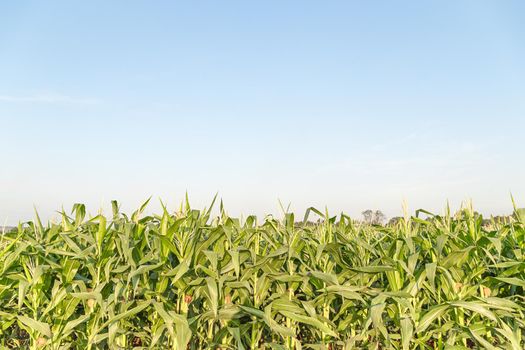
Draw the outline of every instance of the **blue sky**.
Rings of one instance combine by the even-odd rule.
[[[344,210],[354,216],[368,208],[381,209],[389,216],[399,215],[404,200],[412,210],[422,207],[441,212],[448,199],[454,208],[471,198],[476,208],[485,213],[508,213],[511,209],[510,192],[520,204],[525,204],[525,170],[523,138],[525,127],[525,3],[521,1],[173,1],[5,2],[0,5],[0,155],[3,169],[0,173],[0,220],[10,224],[31,218],[34,204],[45,218],[53,215],[53,211],[80,201],[87,203],[93,212],[115,198],[129,211],[147,197],[162,198],[174,207],[187,191],[196,207],[205,206],[217,191],[232,214],[277,213],[278,199],[300,213],[308,206],[327,207],[334,213]]]

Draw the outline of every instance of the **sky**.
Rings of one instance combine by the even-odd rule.
[[[94,215],[116,198],[128,212],[152,195],[153,211],[161,199],[174,209],[188,192],[191,204],[198,208],[208,205],[217,192],[231,215],[279,213],[279,202],[302,215],[307,207],[328,208],[333,215],[343,211],[357,218],[366,209],[381,209],[388,217],[402,215],[404,203],[410,211],[422,208],[441,213],[448,201],[454,209],[472,199],[475,208],[486,215],[512,212],[511,193],[520,206],[525,206],[525,39],[525,1],[284,1],[48,1],[13,1],[0,3],[0,225],[33,219],[34,207],[45,218],[55,217],[57,211],[82,201]]]

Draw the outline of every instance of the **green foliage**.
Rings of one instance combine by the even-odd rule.
[[[282,221],[269,217],[259,224],[253,215],[244,220],[229,217],[222,208],[219,217],[211,217],[210,210],[199,211],[190,208],[188,203],[177,213],[171,215],[165,207],[160,215],[144,216],[145,204],[129,217],[119,211],[118,203],[112,202],[112,216],[99,215],[87,220],[85,206],[76,204],[70,216],[62,213],[62,222],[43,225],[38,218],[0,235],[0,347],[28,349],[120,349],[133,348],[166,349],[458,349],[478,348],[519,350],[525,348],[525,217],[519,209],[508,221],[488,223],[468,208],[454,215],[436,216],[424,211],[429,217],[400,219],[386,226],[359,224],[345,215],[334,218],[311,207],[302,223],[295,222],[293,214],[287,213]],[[317,223],[307,221],[310,214],[319,216]]]

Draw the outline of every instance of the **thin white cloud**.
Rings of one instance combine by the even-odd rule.
[[[82,98],[65,95],[61,94],[53,93],[46,93],[40,94],[21,96],[11,95],[0,95],[0,102],[23,103],[32,103],[61,104],[59,103],[68,104],[81,104],[86,105],[99,103],[99,99],[89,98]]]

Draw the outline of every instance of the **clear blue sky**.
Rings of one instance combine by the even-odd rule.
[[[525,1],[447,1],[52,1],[13,1],[0,3],[0,162],[0,221],[11,223],[31,218],[34,204],[47,218],[55,210],[82,200],[94,211],[116,197],[129,210],[151,195],[175,206],[187,190],[197,207],[206,205],[217,191],[232,214],[276,212],[278,199],[300,213],[308,206],[328,207],[334,214],[342,210],[355,216],[367,208],[381,209],[390,216],[399,215],[404,200],[412,210],[422,207],[441,212],[448,198],[454,207],[469,198],[482,213],[505,213],[511,211],[510,192],[525,205]]]

